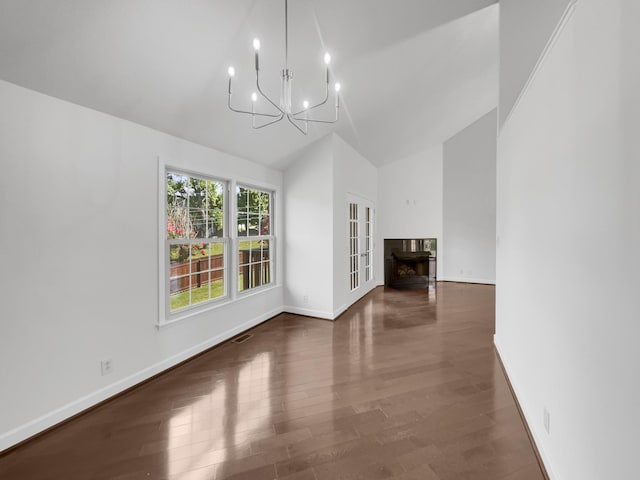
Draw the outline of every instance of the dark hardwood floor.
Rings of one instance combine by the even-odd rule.
[[[0,457],[0,479],[41,479],[72,480],[111,479],[252,480],[256,479],[319,480],[357,479],[436,480],[543,480],[542,475],[493,348],[494,314],[494,290],[492,286],[440,283],[436,292],[376,289],[334,322],[283,314],[250,331],[255,335],[243,344],[226,343],[120,397]]]

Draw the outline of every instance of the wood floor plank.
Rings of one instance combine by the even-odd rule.
[[[494,286],[439,283],[436,291],[398,291],[376,288],[333,323],[284,313],[251,330],[253,337],[243,344],[225,343],[138,388],[23,445],[0,457],[0,479],[130,480],[143,479],[176,480],[379,480],[544,480],[493,347],[494,315]]]

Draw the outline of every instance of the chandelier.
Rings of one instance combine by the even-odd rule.
[[[228,86],[228,106],[231,111],[251,116],[253,129],[260,129],[278,122],[285,118],[303,134],[307,135],[309,123],[323,123],[327,124],[336,123],[339,117],[339,94],[341,86],[338,82],[334,83],[335,97],[335,118],[330,119],[311,118],[309,113],[313,110],[326,104],[329,98],[330,88],[330,69],[331,57],[329,53],[325,53],[324,62],[326,66],[325,87],[324,99],[318,103],[310,106],[309,101],[303,100],[300,110],[292,106],[292,93],[293,73],[288,67],[288,1],[285,0],[285,65],[281,72],[281,87],[279,104],[275,102],[264,93],[260,85],[260,64],[259,59],[260,41],[257,37],[253,41],[253,46],[255,53],[256,92],[251,93],[251,110],[244,110],[233,107],[231,103],[232,99],[232,81],[236,73],[234,67],[230,66],[228,70],[229,79]],[[258,112],[255,107],[259,97],[264,98],[273,108],[272,113]]]

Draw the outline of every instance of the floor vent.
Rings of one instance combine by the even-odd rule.
[[[240,344],[245,342],[251,338],[252,338],[253,334],[244,334],[237,337],[232,340],[233,343]]]

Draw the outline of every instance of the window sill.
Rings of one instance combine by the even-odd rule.
[[[271,284],[266,286],[252,289],[237,293],[237,297],[234,299],[228,297],[223,300],[216,301],[202,306],[191,308],[161,321],[156,324],[156,329],[161,330],[173,326],[195,316],[201,315],[222,308],[227,307],[243,300],[258,295],[262,295],[282,286],[278,284]]]

